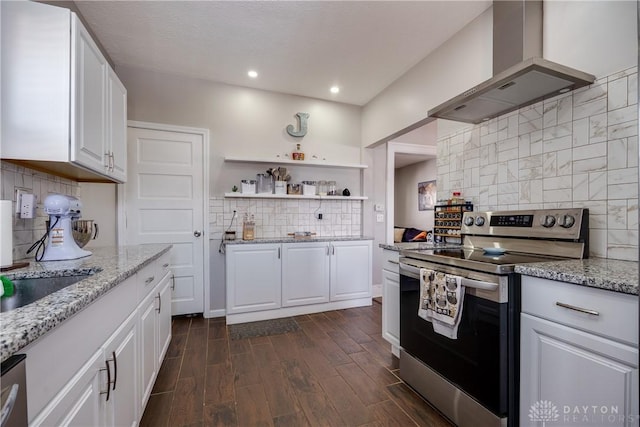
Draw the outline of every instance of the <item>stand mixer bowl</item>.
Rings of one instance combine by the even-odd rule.
[[[72,223],[72,231],[73,237],[77,245],[82,248],[91,240],[97,238],[99,231],[98,225],[92,220],[73,220]]]

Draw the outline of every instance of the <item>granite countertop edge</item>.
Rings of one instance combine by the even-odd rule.
[[[93,274],[87,278],[25,306],[9,311],[0,313],[0,363],[55,328],[149,264],[170,250],[172,245],[155,244],[149,245],[100,248],[92,249],[93,256],[76,260],[47,262],[45,263],[31,262],[29,266],[18,270],[6,272],[5,276],[13,280],[26,278],[55,277],[84,274]]]
[[[271,243],[294,243],[317,242],[340,241],[374,240],[373,237],[361,236],[315,236],[317,237],[305,238],[284,237],[276,238],[262,238],[251,240],[244,240],[240,239],[224,241],[225,245],[252,244]]]
[[[558,281],[634,295],[638,295],[638,262],[600,258],[591,258],[580,260],[570,260],[516,265],[515,272],[522,275]]]

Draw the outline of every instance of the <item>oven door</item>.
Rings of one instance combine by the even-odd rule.
[[[465,392],[498,417],[506,417],[509,411],[508,386],[509,382],[508,315],[508,277],[463,270],[459,268],[429,263],[422,261],[401,259],[400,266],[400,345],[408,354],[421,361],[457,387]],[[420,290],[419,273],[420,267],[464,277],[465,293],[462,316],[457,333],[457,339],[451,339],[435,332],[431,323],[418,316]]]

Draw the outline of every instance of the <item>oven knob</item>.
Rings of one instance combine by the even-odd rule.
[[[555,217],[552,215],[545,215],[541,218],[540,223],[543,227],[548,228],[552,227],[555,225],[556,221]]]
[[[485,222],[485,219],[482,217],[480,216],[476,218],[475,222],[476,226],[483,226]]]
[[[466,216],[464,220],[464,224],[467,226],[472,226],[474,223],[474,217],[472,216]]]
[[[575,218],[571,215],[563,215],[559,222],[559,225],[564,228],[571,228],[575,223]]]

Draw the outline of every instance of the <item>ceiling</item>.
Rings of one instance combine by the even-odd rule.
[[[454,1],[149,1],[75,1],[79,9],[117,67],[128,66],[243,86],[358,105],[364,105],[491,5],[488,0]],[[246,74],[251,68],[260,73],[256,79],[250,79]],[[331,85],[340,86],[340,92],[334,95],[328,91]]]

